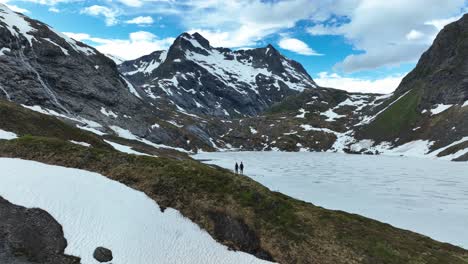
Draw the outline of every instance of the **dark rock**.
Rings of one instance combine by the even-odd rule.
[[[93,255],[93,256],[97,261],[102,262],[108,262],[112,260],[113,259],[112,252],[112,251],[106,248],[102,247],[97,247],[94,252]]]
[[[256,233],[241,219],[233,217],[222,212],[216,212],[214,211],[209,213],[211,219],[214,223],[214,234],[215,238],[227,245],[232,249],[239,250],[252,254],[262,259],[270,261],[274,261],[270,253],[269,253],[261,247],[260,241]]]
[[[392,115],[385,120],[378,120],[358,130],[356,134],[357,138],[368,138],[378,142],[386,141],[391,142],[395,145],[401,145],[414,140],[426,140],[435,142],[430,147],[431,151],[448,145],[463,138],[468,135],[468,114],[467,107],[461,107],[468,99],[468,14],[465,14],[461,19],[447,25],[439,33],[431,46],[421,57],[416,66],[402,81],[396,90],[392,99],[375,109],[376,113],[402,96],[413,104],[408,104],[404,107],[393,106],[388,109],[393,110]],[[451,108],[438,114],[431,114],[430,110],[440,104],[453,105]],[[420,129],[415,130],[416,126]],[[400,140],[395,141],[396,137]]]
[[[79,264],[81,258],[65,255],[64,251],[67,245],[61,225],[47,212],[38,208],[30,209],[15,205],[0,197],[0,263],[17,264],[33,264],[37,263],[46,264]]]

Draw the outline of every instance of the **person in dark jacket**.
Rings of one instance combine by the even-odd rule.
[[[244,168],[243,162],[241,162],[240,165],[240,173],[243,174]]]
[[[239,166],[237,162],[235,164],[235,173],[238,174]]]

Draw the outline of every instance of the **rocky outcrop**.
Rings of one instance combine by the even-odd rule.
[[[113,260],[113,258],[112,251],[106,248],[102,247],[97,247],[94,252],[93,255],[94,258],[98,261],[102,263],[103,262],[108,262]]]
[[[461,157],[463,153],[463,145],[467,143],[468,129],[468,29],[468,13],[461,18],[461,19],[446,26],[438,35],[433,44],[421,57],[415,68],[403,80],[390,100],[380,106],[374,113],[381,111],[370,123],[358,129],[357,137],[361,139],[371,139],[377,142],[389,142],[394,146],[399,146],[412,141],[427,141],[429,152],[437,156],[449,156],[454,153],[453,158]],[[447,146],[454,151],[445,151]]]
[[[30,209],[15,205],[0,197],[0,263],[17,264],[33,264],[37,263],[48,264],[80,264],[80,259],[76,257],[65,255],[64,251],[67,245],[61,225],[47,212],[40,209]]]
[[[252,254],[262,259],[270,261],[274,261],[270,253],[261,248],[260,241],[257,235],[248,225],[244,223],[242,219],[237,219],[222,212],[212,211],[209,215],[214,224],[214,235],[218,240],[223,241],[223,244],[228,245],[231,249],[238,250]]]

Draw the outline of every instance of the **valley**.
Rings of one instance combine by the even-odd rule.
[[[165,50],[148,50],[147,55],[131,60],[119,60],[28,16],[14,11],[2,2],[0,8],[0,195],[0,260],[13,264],[98,263],[93,249],[109,246],[116,264],[180,263],[228,263],[413,264],[468,263],[466,173],[468,157],[468,14],[444,27],[414,68],[391,94],[350,93],[335,87],[321,87],[300,63],[287,57],[271,44],[249,49],[218,48],[198,32],[180,33]],[[246,175],[234,174],[231,169],[236,161],[245,161]]]

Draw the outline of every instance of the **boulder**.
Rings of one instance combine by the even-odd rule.
[[[113,258],[112,251],[106,248],[102,247],[97,247],[94,252],[93,255],[93,256],[97,261],[102,262],[108,262],[112,260]]]

